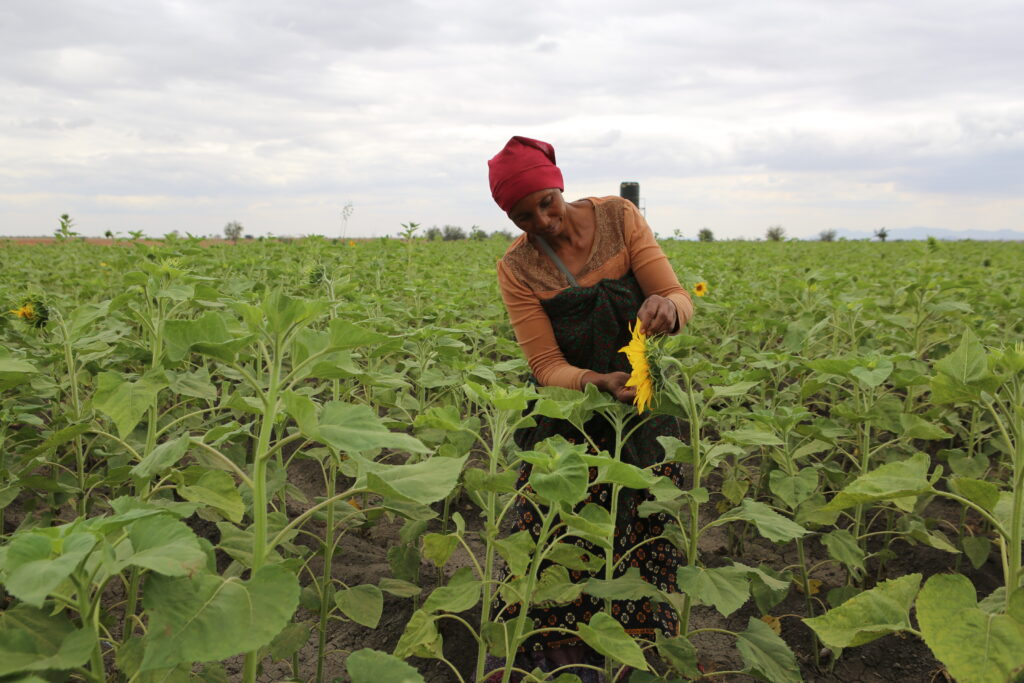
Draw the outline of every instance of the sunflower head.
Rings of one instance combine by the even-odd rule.
[[[654,349],[654,343],[643,333],[641,321],[637,320],[635,326],[631,326],[631,338],[629,344],[618,350],[626,355],[632,370],[630,377],[625,386],[636,387],[636,396],[633,404],[637,406],[638,414],[642,414],[652,403],[655,392],[654,382],[651,371],[650,357]]]
[[[23,302],[18,308],[10,310],[9,313],[37,328],[43,327],[49,318],[49,310],[43,301],[36,299],[31,299]]]
[[[328,269],[322,264],[315,264],[307,268],[306,273],[306,281],[309,286],[316,286],[322,284],[328,277]]]
[[[702,297],[706,294],[708,290],[708,284],[704,281],[699,281],[694,286],[694,292],[697,296]]]

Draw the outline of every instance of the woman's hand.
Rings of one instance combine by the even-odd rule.
[[[643,302],[636,316],[642,324],[642,329],[645,334],[672,334],[678,329],[678,312],[674,303],[667,298],[657,295],[651,295]]]
[[[630,374],[625,372],[615,372],[604,374],[588,371],[583,378],[583,388],[588,384],[594,384],[600,390],[610,394],[615,398],[623,403],[632,404],[636,395],[636,387],[627,387],[626,382],[630,379]]]

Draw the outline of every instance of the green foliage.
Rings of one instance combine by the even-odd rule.
[[[266,240],[200,247],[191,236],[158,244],[89,244],[68,238],[58,249],[4,245],[0,256],[0,516],[7,534],[0,541],[0,677],[47,679],[219,680],[223,659],[245,652],[241,681],[255,680],[267,657],[286,661],[303,647],[317,651],[321,680],[328,680],[329,624],[340,619],[380,629],[392,607],[411,615],[395,653],[356,650],[345,661],[352,680],[422,680],[410,656],[447,660],[441,633],[469,627],[481,644],[466,680],[480,680],[487,651],[507,659],[539,623],[492,614],[491,601],[561,604],[585,594],[605,602],[642,599],[679,613],[682,635],[658,639],[659,670],[636,672],[644,680],[696,678],[701,639],[690,634],[696,603],[733,615],[752,599],[762,614],[798,612],[834,652],[899,632],[922,639],[957,680],[1004,680],[1021,666],[1021,530],[1024,525],[1024,325],[1021,245],[894,243],[786,244],[786,256],[749,242],[665,242],[665,252],[685,285],[707,278],[715,283],[682,334],[665,339],[654,371],[662,384],[657,410],[684,420],[682,439],[662,439],[666,459],[687,464],[687,477],[679,484],[608,451],[554,439],[522,452],[512,436],[540,415],[560,417],[582,428],[601,419],[627,439],[635,411],[598,392],[532,387],[494,281],[494,264],[508,246],[502,239],[449,239],[439,230],[351,246],[323,240]],[[686,558],[676,577],[686,593],[664,594],[642,580],[612,544],[616,520],[610,509],[583,500],[596,481],[641,500],[641,514],[666,514],[665,534]],[[798,680],[797,658],[763,621],[755,619],[730,636],[749,676],[775,681]],[[607,672],[645,663],[608,608],[579,630],[585,641],[607,655]],[[351,533],[386,539],[382,522],[402,531],[380,554],[379,574],[347,575],[333,557],[345,554]],[[944,549],[946,562],[918,593],[919,578],[893,575],[888,559],[914,543]],[[541,533],[503,534],[522,463],[533,467],[525,489]],[[968,564],[998,566],[1004,585],[980,601],[963,572]],[[708,530],[721,531],[733,564],[723,567],[697,545]],[[744,562],[752,544],[776,544],[793,564]],[[828,582],[800,608],[783,602],[795,584],[812,594],[814,578]],[[936,518],[933,502],[940,497],[966,512]],[[821,649],[784,634],[804,655]],[[317,680],[311,672],[291,671],[282,677]],[[814,566],[824,562],[841,571],[822,574]],[[296,473],[323,473],[312,485]],[[590,539],[589,551],[567,541]]]

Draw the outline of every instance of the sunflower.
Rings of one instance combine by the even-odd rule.
[[[630,377],[625,386],[636,387],[636,396],[633,404],[637,406],[638,414],[642,414],[652,401],[654,392],[654,388],[648,358],[647,336],[642,332],[642,324],[638,319],[636,325],[630,327],[632,336],[628,345],[623,347],[618,351],[625,353],[630,363],[632,370]]]
[[[704,281],[699,281],[694,286],[694,292],[697,296],[702,297],[707,293],[708,289],[707,283]]]
[[[43,326],[47,321],[49,317],[49,310],[43,302],[36,300],[25,301],[19,308],[8,311],[8,312],[38,328]]]

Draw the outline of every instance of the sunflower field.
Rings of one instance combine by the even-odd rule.
[[[271,239],[207,245],[194,241],[28,244],[0,243],[0,681],[405,681],[578,681],[574,672],[513,671],[516,648],[546,624],[495,612],[495,603],[557,604],[590,597],[668,602],[679,615],[681,630],[650,642],[632,639],[606,609],[574,633],[605,659],[601,671],[608,681],[952,680],[983,683],[1019,680],[1024,665],[1024,244],[967,242],[663,242],[663,248],[695,302],[696,316],[678,336],[630,343],[630,359],[642,367],[643,413],[599,393],[533,387],[497,290],[495,263],[509,244],[502,239],[431,241]],[[683,465],[685,488],[647,468],[555,438],[522,452],[512,437],[541,414],[583,425],[598,415],[614,427],[619,447],[639,421],[655,414],[675,416],[685,438],[663,438],[664,460]],[[615,511],[582,502],[593,472],[615,492],[640,492],[643,514],[663,513],[671,521],[662,534],[685,554],[676,593],[663,593],[639,578],[635,561],[658,562],[638,546],[622,557],[611,551]],[[518,495],[534,503],[542,533],[512,532],[509,510]],[[516,486],[521,464],[532,465],[528,486]]]

